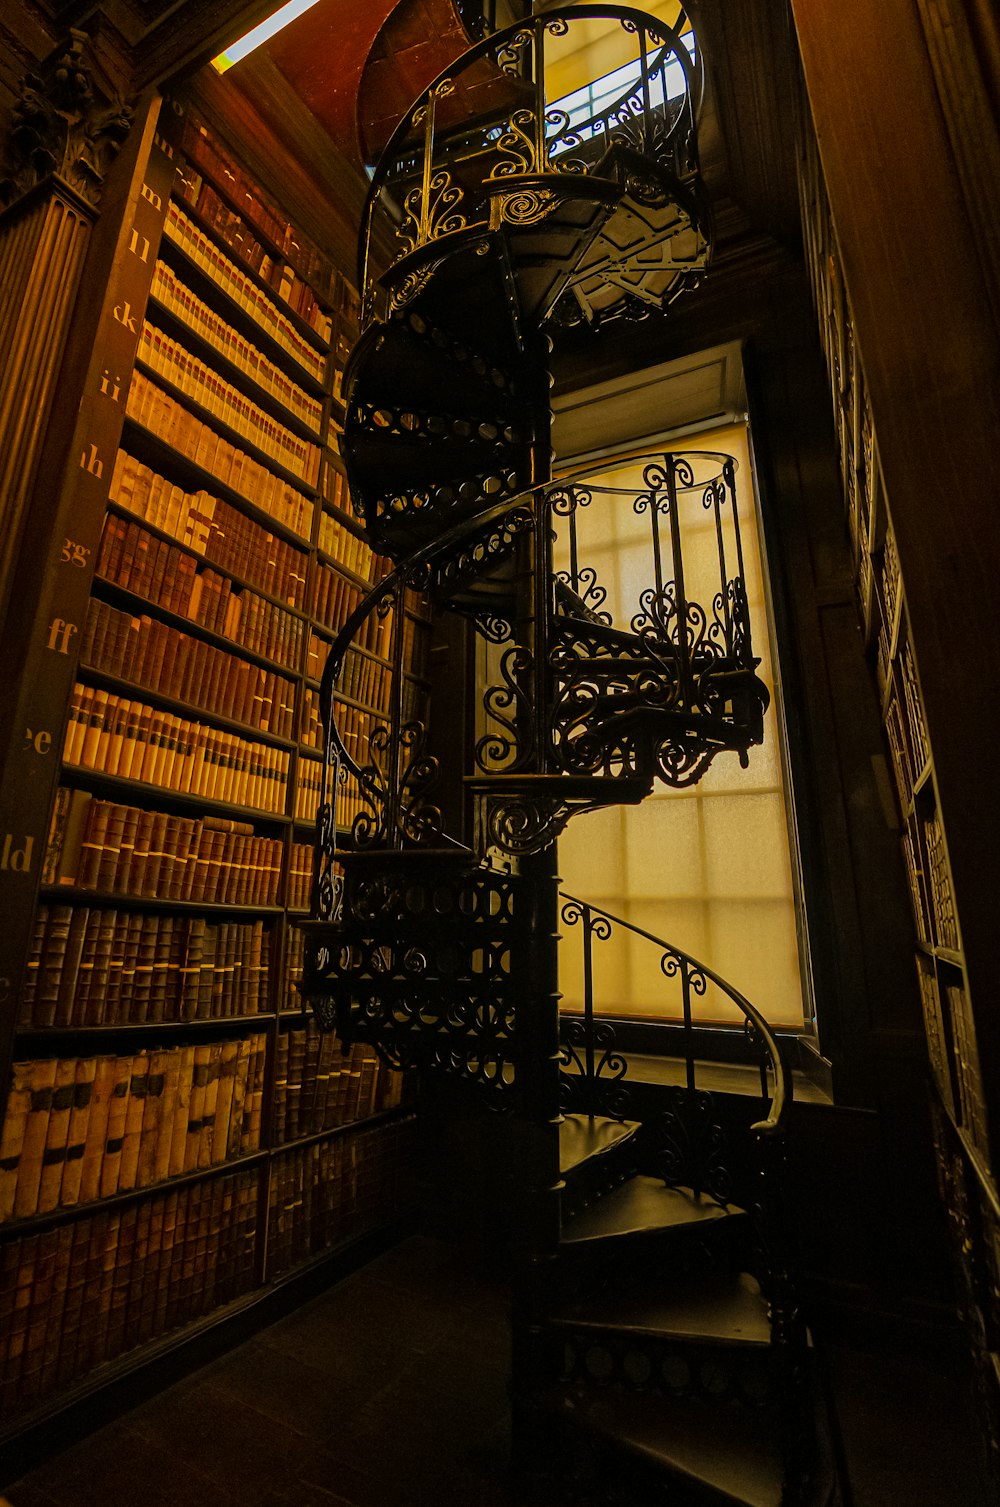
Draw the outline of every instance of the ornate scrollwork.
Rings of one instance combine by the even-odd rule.
[[[485,800],[485,842],[506,854],[517,857],[537,852],[557,837],[576,810],[592,809],[592,803],[578,804],[558,799],[525,794],[491,798]]]
[[[578,613],[586,621],[611,625],[612,619],[610,612],[600,610],[607,598],[607,589],[598,582],[596,568],[589,566],[577,567],[575,575],[566,570],[555,572],[554,580],[567,589],[567,593],[556,592],[556,610],[561,609],[564,616],[574,616]]]
[[[62,179],[91,206],[98,207],[105,175],[131,128],[134,112],[109,89],[102,90],[96,82],[94,65],[89,55],[91,40],[85,32],[71,28],[67,40],[47,58],[37,73],[28,73],[21,82],[10,133],[11,172],[0,184],[0,199],[9,204],[52,174]]]
[[[500,44],[491,50],[492,60],[500,70],[515,78],[519,76],[523,68],[526,52],[533,42],[533,34],[530,28],[524,27],[506,36]]]
[[[389,307],[392,312],[401,311],[425,289],[432,279],[440,263],[436,261],[408,273],[392,291],[389,300]],[[412,249],[412,240],[409,247]]]
[[[403,201],[405,219],[403,225],[397,228],[397,236],[404,244],[404,254],[453,231],[466,228],[468,221],[463,214],[453,212],[464,196],[463,188],[453,182],[451,175],[446,169],[438,169],[430,178],[426,202],[422,183],[409,190]],[[405,224],[411,222],[412,230]]]
[[[511,638],[513,631],[511,623],[505,618],[496,613],[480,612],[475,615],[474,620],[478,633],[488,641],[496,645],[500,645]]]
[[[494,181],[511,175],[532,173],[540,170],[534,137],[525,127],[533,130],[535,123],[535,111],[528,107],[521,107],[512,112],[506,124],[506,128],[495,143],[496,150],[507,155],[494,165],[489,177]]]
[[[419,842],[440,838],[444,822],[440,808],[425,799],[426,793],[434,787],[439,777],[439,761],[426,753],[426,730],[421,722],[409,722],[400,729],[402,767],[399,779],[399,823],[402,833],[413,841]]]
[[[506,1108],[515,1077],[515,1007],[510,964],[515,916],[514,882],[509,876],[408,854],[370,874],[371,863],[347,859],[343,907],[335,929],[307,945],[304,989],[325,1028],[336,1027],[344,1040],[365,1040],[392,1068],[424,1067],[472,1082],[495,1108]]]
[[[317,811],[317,835],[318,871],[316,879],[314,901],[315,914],[319,919],[332,920],[336,915],[339,896],[335,869],[336,835],[335,805],[333,801],[324,801]]]
[[[704,1091],[675,1087],[665,1091],[671,1105],[660,1118],[661,1146],[658,1162],[660,1173],[668,1187],[688,1187],[697,1195],[705,1193],[714,1201],[725,1207],[733,1198],[734,1180],[725,1133],[716,1112],[712,1095]]]
[[[389,783],[387,775],[387,756],[391,741],[390,727],[384,723],[374,723],[369,735],[370,761],[361,768],[357,782],[362,801],[367,808],[358,813],[352,824],[352,835],[356,846],[364,849],[387,839]]]
[[[498,725],[490,729],[476,744],[475,759],[477,767],[485,772],[513,773],[523,768],[532,752],[535,721],[535,710],[532,699],[522,684],[533,668],[533,655],[522,646],[515,644],[501,655],[499,670],[503,683],[489,687],[483,696],[483,704],[489,718]]]
[[[552,213],[557,204],[556,195],[550,190],[542,189],[538,190],[526,189],[518,192],[500,196],[497,201],[499,221],[522,227],[539,223]]]

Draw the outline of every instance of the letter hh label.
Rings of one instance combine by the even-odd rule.
[[[99,479],[103,476],[104,467],[103,463],[98,457],[98,453],[95,445],[91,444],[88,449],[81,454],[80,467]]]

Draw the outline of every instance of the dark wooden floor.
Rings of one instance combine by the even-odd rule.
[[[415,1236],[238,1348],[54,1457],[7,1491],[13,1507],[399,1507],[517,1507],[522,1498],[508,1471],[506,1388],[509,1352],[505,1295],[471,1270],[453,1247]],[[969,1422],[961,1388],[933,1367],[835,1348],[829,1353],[856,1507],[987,1507],[972,1483]]]

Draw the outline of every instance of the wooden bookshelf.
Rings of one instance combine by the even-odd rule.
[[[821,342],[827,365],[860,613],[880,701],[917,943],[915,964],[931,1071],[948,1131],[938,1134],[938,1153],[955,1161],[955,1147],[960,1148],[969,1184],[958,1191],[963,1201],[980,1209],[983,1222],[977,1235],[992,1252],[1000,1248],[1000,1207],[996,1183],[997,1131],[990,1125],[1000,1114],[994,1087],[984,1080],[978,1053],[975,1009],[970,990],[948,854],[948,842],[921,692],[919,668],[910,633],[905,582],[898,555],[891,511],[879,464],[876,425],[855,332],[839,249],[814,135],[806,122],[799,174],[803,235]],[[957,1164],[941,1169],[947,1197],[956,1191]],[[968,1260],[973,1245],[958,1246],[960,1261]]]
[[[93,577],[77,650],[24,976],[17,997],[13,1084],[0,1142],[0,1397],[8,1436],[76,1393],[97,1366],[110,1378],[396,1219],[406,1201],[405,1159],[413,1125],[399,1079],[368,1050],[318,1036],[295,992],[312,879],[312,837],[321,777],[318,680],[332,638],[388,564],[372,554],[352,517],[339,453],[341,366],[356,332],[357,295],[241,168],[238,153],[190,112],[171,110],[171,132],[155,137],[158,182],[175,184],[160,210],[159,244],[149,235],[144,300],[129,303],[136,333],[116,459],[102,468],[104,520],[86,558]],[[387,709],[395,651],[402,639],[406,706],[421,700],[425,626],[411,611],[377,620],[349,661],[341,704],[347,743],[363,763],[373,721]],[[362,807],[356,782],[342,782],[337,815],[346,824]]]

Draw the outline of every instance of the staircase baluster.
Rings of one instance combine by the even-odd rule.
[[[532,64],[534,71],[535,101],[534,105],[535,171],[541,173],[549,167],[545,135],[546,113],[544,62],[545,55],[544,40],[546,24],[545,19],[536,17],[532,22],[533,40],[533,53]]]
[[[688,463],[676,455],[667,455],[664,469],[667,488],[674,584],[677,609],[677,632],[676,636],[680,682],[683,700],[681,704],[691,705],[692,695],[690,651],[691,647],[688,630],[688,605],[685,591],[677,481],[679,473],[683,481],[687,473],[684,469]]]
[[[651,112],[651,96],[647,54],[648,33],[643,25],[639,31],[641,82],[643,105],[643,135],[644,153],[649,159],[654,157],[653,123]]]
[[[727,483],[727,478],[720,484],[714,480],[710,485],[711,500],[714,512],[720,572],[720,594],[725,630],[726,655],[731,661],[734,654],[734,645],[732,609],[729,597],[725,545],[721,513],[721,504],[726,501],[734,502],[734,493],[730,492]],[[733,505],[732,513],[735,520],[736,511]]]
[[[584,1013],[586,1077],[587,1083],[586,1106],[588,1114],[592,1117],[596,1109],[595,1096],[596,1077],[595,1072],[593,957],[592,920],[590,907],[584,903],[581,909],[584,950]]]
[[[685,1050],[686,1082],[688,1090],[694,1091],[696,1087],[696,1075],[693,1018],[691,1000],[690,968],[687,960],[682,956],[680,960],[680,966],[682,989],[682,1000]]]

